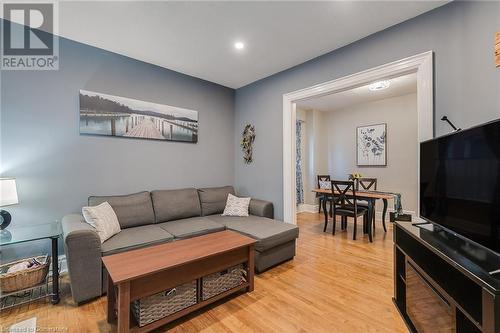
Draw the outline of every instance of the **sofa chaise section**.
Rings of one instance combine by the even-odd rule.
[[[297,226],[268,218],[260,216],[239,217],[212,215],[207,217],[214,221],[223,225],[228,229],[241,233],[257,240],[255,247],[255,268],[257,272],[261,272],[282,262],[292,259],[295,255],[295,240],[298,238],[299,230]]]
[[[255,269],[259,273],[282,262],[292,259],[295,255],[295,241],[298,236],[299,231],[297,226],[279,221],[273,219],[274,215],[272,203],[266,201],[254,199],[250,200],[249,212],[250,216],[246,217],[241,217],[221,216],[224,210],[226,200],[228,193],[234,194],[234,190],[232,186],[199,189],[201,208],[202,214],[215,222],[223,225],[228,229],[241,233],[257,240],[255,247]]]

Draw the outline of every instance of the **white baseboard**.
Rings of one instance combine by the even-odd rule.
[[[318,211],[319,205],[307,204],[299,204],[297,207],[297,213],[307,212],[312,213],[317,213]]]

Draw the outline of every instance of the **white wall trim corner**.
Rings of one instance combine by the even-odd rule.
[[[429,51],[369,69],[361,72],[285,94],[283,96],[283,212],[284,222],[296,224],[296,202],[295,193],[296,189],[295,176],[296,171],[295,160],[295,141],[296,101],[338,92],[371,83],[373,81],[395,77],[411,73],[417,73],[417,97],[418,129],[418,144],[423,141],[433,138],[434,132],[434,113],[433,108],[434,104],[433,77],[433,51]],[[417,203],[417,215],[419,203]]]
[[[314,213],[318,213],[319,205],[317,204],[298,204],[297,207],[297,213],[305,212]]]

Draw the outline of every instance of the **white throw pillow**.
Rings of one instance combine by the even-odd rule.
[[[100,239],[102,243],[114,235],[120,232],[121,230],[117,216],[110,204],[108,202],[104,202],[97,206],[82,207],[82,213],[84,217],[86,222],[91,225],[95,228]]]
[[[319,182],[320,189],[331,189],[331,181],[327,181],[321,180]]]
[[[249,205],[251,198],[240,198],[233,195],[229,193],[227,199],[225,208],[222,216],[239,216],[244,217],[249,216]]]

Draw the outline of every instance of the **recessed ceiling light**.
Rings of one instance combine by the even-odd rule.
[[[234,45],[235,49],[240,50],[244,49],[245,45],[243,42],[239,41],[237,43],[236,41]]]
[[[370,91],[377,91],[387,89],[390,85],[390,81],[386,80],[382,80],[384,81],[378,81],[371,84],[368,87]]]

